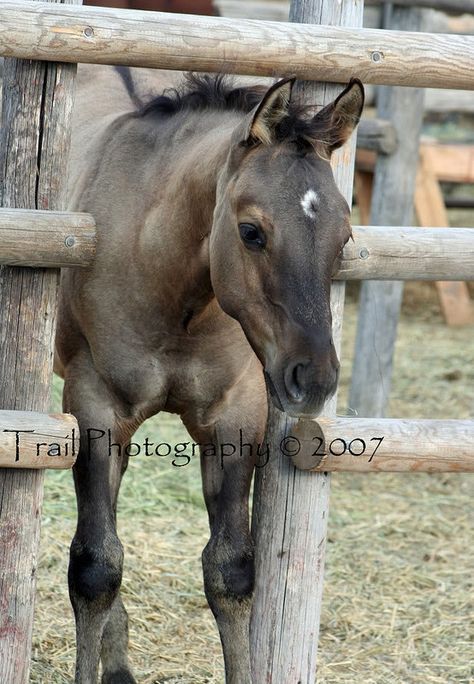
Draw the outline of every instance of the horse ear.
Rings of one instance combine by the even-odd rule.
[[[352,79],[347,86],[334,101],[325,107],[315,115],[313,121],[323,133],[324,140],[323,145],[329,157],[334,150],[342,146],[348,139],[359,122],[364,104],[364,89],[360,80],[356,79]]]
[[[250,115],[250,122],[247,129],[245,140],[249,142],[258,141],[269,146],[274,140],[274,133],[275,127],[288,115],[288,108],[295,79],[295,77],[283,79],[277,82],[267,91],[259,104]]]

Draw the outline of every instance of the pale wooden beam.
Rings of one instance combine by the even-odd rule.
[[[91,265],[95,254],[96,239],[94,219],[89,214],[1,208],[0,213],[0,264],[14,266],[43,267],[85,267]]]
[[[353,226],[353,238],[345,246],[340,264],[334,278],[338,280],[413,280],[444,281],[474,280],[474,228],[434,228],[379,226]]]
[[[67,469],[73,466],[79,450],[79,430],[77,420],[71,414],[46,414],[24,411],[10,411],[0,410],[0,468],[41,469],[45,468],[58,469]]]
[[[2,0],[0,7],[0,55],[20,58],[138,66],[180,70],[219,71],[261,76],[294,75],[300,79],[317,80],[342,83],[356,76],[366,83],[474,90],[474,37],[403,31],[391,31],[322,25],[311,25],[243,20],[95,7],[78,8],[73,6],[27,1]]]
[[[300,469],[319,472],[474,472],[474,420],[430,420],[342,417],[300,420],[292,431],[292,462]]]

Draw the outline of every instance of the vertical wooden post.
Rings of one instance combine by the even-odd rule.
[[[35,209],[64,209],[66,172],[70,138],[70,116],[72,109],[72,89],[76,66],[6,59],[4,64],[2,121],[0,143],[0,206]],[[43,483],[43,471],[1,469],[0,474],[0,671],[2,684],[27,684],[29,673],[36,570],[37,566]],[[58,280],[59,270],[0,267],[0,409],[45,411],[49,409]]]
[[[316,656],[321,608],[329,497],[329,474],[306,474],[293,468],[290,457],[283,454],[280,445],[282,439],[290,434],[295,422],[271,405],[266,438],[271,446],[272,453],[269,463],[258,471],[256,477],[253,516],[253,532],[256,544],[256,591],[251,630],[252,662],[254,681],[281,684],[314,684],[316,672]],[[362,26],[363,0],[291,0],[290,21],[357,27]],[[350,204],[352,195],[355,137],[334,156],[333,169],[338,186]],[[301,87],[302,95],[308,102],[323,105],[334,99],[341,90],[341,85],[305,83]],[[344,299],[344,282],[334,282],[331,293],[334,342],[339,353]],[[334,416],[336,411],[336,397],[325,406],[325,416]],[[354,77],[358,73],[354,65]]]
[[[349,406],[357,415],[367,417],[384,417],[390,393],[394,351],[400,309],[403,292],[403,283],[398,281],[364,281],[361,288],[360,303]],[[420,89],[383,86],[378,93],[378,117],[390,120],[397,132],[398,146],[392,155],[379,155],[376,164],[370,224],[375,225],[412,225],[415,184],[418,160],[419,140],[423,115],[424,90]],[[389,29],[415,31],[420,29],[420,11],[416,9],[393,7]]]

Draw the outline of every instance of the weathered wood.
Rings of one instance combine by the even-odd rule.
[[[364,226],[354,226],[353,233],[354,241],[349,241],[344,249],[340,265],[334,277],[338,280],[446,280],[452,281],[463,280],[474,280],[474,228],[436,228]],[[457,283],[445,283],[448,286]],[[472,316],[472,310],[469,306],[469,311]]]
[[[474,37],[368,29],[355,30],[327,25],[320,26],[194,16],[94,7],[79,8],[26,1],[3,0],[0,6],[0,55],[26,58],[139,66],[181,70],[220,71],[263,76],[294,75],[302,79],[344,82],[355,76],[367,83],[474,90]]]
[[[96,240],[94,218],[88,214],[16,209],[0,209],[0,264],[14,266],[45,267],[61,267],[74,266],[85,267],[91,265],[94,257]]]
[[[60,210],[65,208],[63,201],[69,144],[69,120],[72,107],[71,90],[76,69],[74,65],[61,65],[4,60],[3,105],[0,139],[0,206]],[[0,668],[2,684],[27,684],[29,670],[43,483],[43,470],[0,469],[0,593]],[[50,269],[40,270],[0,267],[0,406],[4,409],[38,411],[43,412],[49,409],[58,272]],[[0,31],[5,28],[0,19]]]
[[[433,172],[429,155],[422,149],[420,156],[420,162],[417,176],[415,194],[415,207],[420,226],[430,225],[448,227],[449,220],[439,183]],[[474,323],[474,304],[471,300],[468,285],[464,282],[447,282],[437,279],[436,286],[444,318],[448,325],[459,326]],[[474,232],[470,250],[474,252]],[[451,229],[445,229],[445,235],[449,234]],[[444,236],[443,245],[449,241]],[[468,279],[474,279],[473,273]],[[460,250],[459,259],[463,256]],[[455,274],[455,266],[453,266],[453,274]]]
[[[362,284],[361,291],[351,388],[349,398],[349,406],[359,416],[384,416],[390,392],[393,356],[404,283],[396,281],[383,283],[368,281]],[[397,133],[398,147],[391,156],[378,155],[375,174],[371,214],[371,225],[411,225],[413,216],[413,198],[418,156],[418,151],[423,112],[423,90],[409,91],[403,88],[380,88],[377,117],[391,121]],[[398,30],[402,29],[419,28],[419,14],[416,10],[393,8],[391,25]]]
[[[419,420],[337,417],[300,421],[291,434],[295,438],[292,443],[294,454],[291,460],[296,467],[317,472],[408,472],[474,472],[474,420]]]
[[[357,133],[357,147],[363,149],[372,150],[384,154],[391,154],[397,149],[397,134],[391,122],[383,119],[362,119],[359,125]]]
[[[0,410],[0,468],[47,468],[60,469],[71,468],[75,461],[79,448],[79,431],[77,421],[71,414],[44,414],[35,412],[17,411],[6,411]]]
[[[255,682],[315,684],[317,645],[321,607],[329,499],[329,478],[327,474],[313,476],[296,470],[278,447],[283,437],[290,432],[295,422],[270,404],[267,439],[271,446],[272,456],[269,463],[256,474],[252,529],[256,546],[256,589],[251,631],[253,678]],[[358,27],[362,22],[363,3],[350,0],[332,3],[321,0],[297,0],[291,4],[291,21],[324,23]],[[333,164],[336,182],[350,205],[353,182],[353,163],[355,151],[355,135],[350,142],[334,155]],[[334,342],[339,354],[344,300],[344,283],[333,283],[331,290]],[[304,83],[299,91],[306,101],[324,103],[331,101],[340,90],[336,85],[326,86]],[[336,401],[335,396],[325,407],[325,415],[335,415]]]

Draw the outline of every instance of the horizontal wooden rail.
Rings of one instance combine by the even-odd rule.
[[[474,280],[474,228],[438,228],[355,226],[353,230],[354,241],[349,240],[344,249],[339,268],[334,278],[338,280]]]
[[[394,126],[390,121],[381,119],[367,119],[365,118],[361,120],[357,130],[357,145],[358,149],[374,151],[384,154],[392,154],[397,148],[398,143],[397,136]]]
[[[395,280],[474,280],[474,228],[435,228],[355,226],[353,230],[354,240],[347,242],[339,268],[334,278],[340,280],[360,280],[364,279]],[[0,209],[0,264],[20,266],[45,267],[87,266],[92,263],[95,251],[95,224],[91,215],[78,213]]]
[[[303,79],[344,82],[355,75],[366,83],[474,90],[474,36],[468,36],[390,31],[375,29],[353,29],[327,26],[231,19],[95,7],[83,7],[26,1],[1,0],[0,9],[0,54],[4,56],[43,60],[129,65],[180,70],[215,71],[262,76],[293,75]]]
[[[7,209],[1,208],[0,213],[0,264],[15,266],[44,267],[86,267],[92,263],[95,253],[96,236],[94,220],[90,214],[33,210]]]
[[[474,472],[474,420],[420,420],[341,417],[299,421],[291,433],[282,440],[280,446],[284,454],[292,458],[294,465],[300,469],[313,471],[402,472],[410,471],[415,472]]]
[[[79,449],[79,430],[77,420],[71,414],[59,414],[49,415],[40,413],[0,410],[0,468],[41,468],[64,469],[70,468],[74,465]]]

